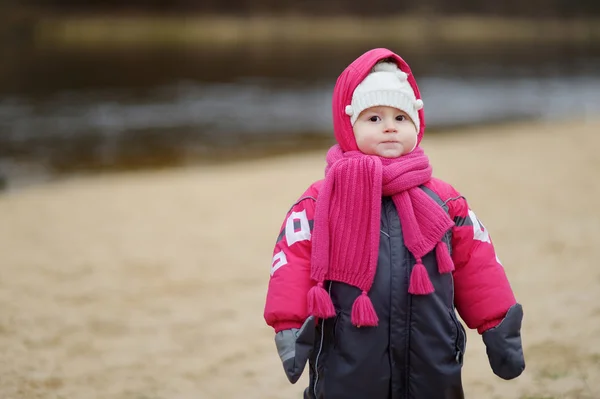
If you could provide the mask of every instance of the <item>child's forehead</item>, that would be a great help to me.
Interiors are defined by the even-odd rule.
[[[394,107],[386,106],[375,106],[367,108],[362,112],[365,113],[369,113],[367,112],[375,113],[390,112],[406,114],[404,111]]]

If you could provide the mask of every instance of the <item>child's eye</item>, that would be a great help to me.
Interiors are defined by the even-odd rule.
[[[369,121],[373,122],[377,122],[381,119],[380,118],[379,116],[371,116],[369,119]]]
[[[407,118],[403,115],[398,115],[396,118],[397,121],[403,121]]]

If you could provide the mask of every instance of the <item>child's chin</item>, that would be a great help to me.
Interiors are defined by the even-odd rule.
[[[403,151],[401,150],[390,150],[384,151],[386,150],[382,151],[379,151],[379,153],[378,155],[384,158],[397,158],[403,155]]]

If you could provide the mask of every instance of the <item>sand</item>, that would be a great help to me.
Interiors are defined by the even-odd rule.
[[[296,385],[287,383],[274,346],[272,330],[263,322],[262,314],[274,242],[288,207],[312,181],[322,176],[324,152],[317,152],[235,164],[78,178],[33,186],[0,194],[0,399],[64,398],[175,399],[220,398],[299,398],[307,382],[306,373]],[[573,123],[517,124],[426,137],[423,145],[430,156],[436,175],[449,181],[464,194],[490,233],[518,298],[525,310],[523,336],[528,369],[519,379],[507,383],[494,376],[488,365],[483,344],[476,332],[470,331],[463,375],[467,398],[600,398],[600,212],[597,201],[600,196],[600,122]]]

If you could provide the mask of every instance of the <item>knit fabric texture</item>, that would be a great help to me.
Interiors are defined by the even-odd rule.
[[[446,246],[442,240],[444,235],[454,224],[444,210],[419,187],[431,179],[432,171],[428,158],[420,147],[409,154],[393,159],[363,154],[357,151],[342,152],[338,144],[328,151],[325,181],[317,202],[312,240],[311,276],[318,284],[309,293],[309,311],[317,317],[332,317],[335,313],[331,299],[320,290],[324,290],[322,283],[327,280],[343,282],[358,287],[362,292],[352,309],[352,322],[358,326],[376,326],[378,319],[367,295],[374,279],[378,256],[380,228],[381,196],[391,196],[400,217],[405,244],[416,260],[411,276],[409,292],[416,295],[424,295],[434,292],[421,258],[434,249],[438,252],[438,272],[444,273],[453,271],[453,265]]]

